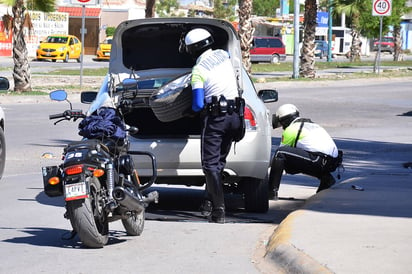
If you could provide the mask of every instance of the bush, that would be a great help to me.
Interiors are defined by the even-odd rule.
[[[105,31],[107,37],[108,36],[113,36],[116,28],[114,27],[107,27]]]

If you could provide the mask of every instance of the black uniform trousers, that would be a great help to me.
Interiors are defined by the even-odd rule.
[[[222,172],[226,164],[226,159],[231,147],[235,134],[240,126],[240,120],[238,112],[233,112],[215,116],[210,114],[204,114],[202,122],[203,121],[201,139],[201,158],[202,168],[205,173],[210,172]]]
[[[284,167],[286,172],[290,174],[296,174],[300,173],[315,177],[320,179],[323,175],[331,173],[327,168],[329,160],[327,156],[320,153],[310,152],[304,150],[300,148],[293,147],[287,146],[282,146],[278,148],[275,154],[275,158],[280,158],[284,160]]]

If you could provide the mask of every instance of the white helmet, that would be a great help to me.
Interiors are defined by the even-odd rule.
[[[186,51],[190,54],[197,54],[201,50],[208,47],[212,44],[213,44],[214,40],[210,33],[206,30],[201,28],[197,28],[190,31],[186,34],[185,39]]]
[[[285,104],[281,106],[280,106],[273,117],[272,118],[272,124],[273,128],[276,128],[281,126],[284,128],[288,127],[293,120],[299,117],[299,111],[297,107],[295,105],[291,104]]]

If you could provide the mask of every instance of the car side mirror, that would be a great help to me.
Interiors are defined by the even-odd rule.
[[[96,98],[98,93],[95,91],[83,91],[85,92],[81,92],[81,103],[87,104],[91,104]]]
[[[268,103],[277,102],[278,100],[278,94],[277,90],[271,89],[264,89],[258,91],[258,96],[264,103]]]
[[[10,84],[7,78],[5,77],[0,77],[0,90],[8,90],[10,86]]]

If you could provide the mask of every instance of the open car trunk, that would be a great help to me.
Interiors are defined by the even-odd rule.
[[[141,98],[143,102],[125,115],[126,123],[138,127],[139,131],[135,137],[142,138],[156,136],[179,138],[186,136],[200,135],[200,123],[199,118],[161,119],[157,116],[156,109],[152,109],[150,99],[158,89],[173,79],[191,72],[196,60],[185,51],[184,44],[184,38],[187,32],[194,28],[199,27],[207,29],[214,38],[213,48],[220,48],[228,51],[230,56],[240,82],[242,61],[237,56],[241,56],[239,44],[237,35],[232,25],[228,21],[193,18],[152,18],[137,20],[125,21],[118,26],[112,42],[112,49],[109,70],[112,85],[111,92],[115,96],[119,86],[124,78],[137,78],[139,82],[139,88],[135,95]],[[176,102],[171,102],[168,106],[175,106],[177,112],[183,112],[185,106],[176,106]],[[191,95],[191,90],[190,86],[184,90]]]

